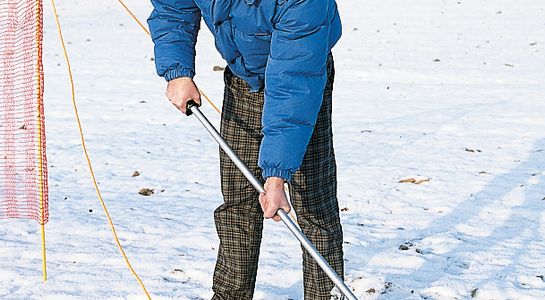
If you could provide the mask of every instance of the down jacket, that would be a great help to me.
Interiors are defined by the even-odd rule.
[[[254,93],[264,89],[265,99],[262,117],[263,135],[259,157],[259,166],[263,171],[263,178],[274,176],[290,180],[294,172],[300,167],[320,109],[326,81],[326,61],[328,54],[341,36],[341,24],[335,0],[151,0],[154,9],[148,20],[153,39],[157,72],[168,81],[180,77],[193,77],[195,73],[195,45],[202,18],[215,37],[215,45],[233,73],[246,81]]]

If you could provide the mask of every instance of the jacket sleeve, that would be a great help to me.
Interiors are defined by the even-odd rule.
[[[201,14],[199,9],[193,0],[151,0],[154,9],[148,19],[148,23],[154,45],[155,61],[157,73],[168,81],[180,77],[189,77],[193,78],[195,74],[195,46],[200,25]]]
[[[275,28],[272,32],[270,54],[268,59],[265,77],[265,100],[262,118],[263,136],[259,157],[259,165],[263,172],[263,178],[280,177],[289,181],[301,164],[314,128],[323,98],[323,94],[326,82],[326,60],[329,53],[329,30],[326,23],[328,6],[324,0],[288,0],[281,9]]]

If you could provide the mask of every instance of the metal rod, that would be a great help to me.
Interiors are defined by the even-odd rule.
[[[304,234],[290,218],[283,209],[279,209],[277,212],[283,222],[302,245],[318,264],[321,268],[332,281],[342,294],[350,300],[357,300],[357,299],[350,289],[328,263]],[[266,192],[265,191],[259,180],[255,177],[246,165],[222,137],[215,128],[193,102],[189,104],[187,110],[188,115],[194,114],[197,118],[229,157],[249,181],[259,193]]]

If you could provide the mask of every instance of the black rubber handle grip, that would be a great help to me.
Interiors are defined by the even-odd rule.
[[[198,107],[197,103],[193,100],[189,100],[187,103],[186,112],[186,116],[190,116],[194,113],[191,110],[192,107]]]

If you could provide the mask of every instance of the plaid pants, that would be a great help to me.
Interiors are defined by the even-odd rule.
[[[290,199],[297,216],[298,222],[303,231],[338,274],[343,275],[343,239],[337,197],[336,166],[332,138],[331,120],[334,73],[333,59],[330,54],[327,66],[328,78],[318,119],[301,167],[295,174],[289,185]],[[252,299],[255,285],[263,223],[263,214],[258,199],[258,193],[222,150],[220,150],[221,183],[224,202],[214,213],[216,228],[220,239],[220,243],[213,281],[214,300],[237,300]],[[221,126],[221,134],[255,175],[264,183],[258,163],[259,146],[262,138],[261,127],[261,118],[264,100],[263,92],[250,94],[247,83],[233,74],[227,67],[224,75],[225,87]],[[333,284],[308,253],[303,248],[304,296],[305,300],[330,300]]]

